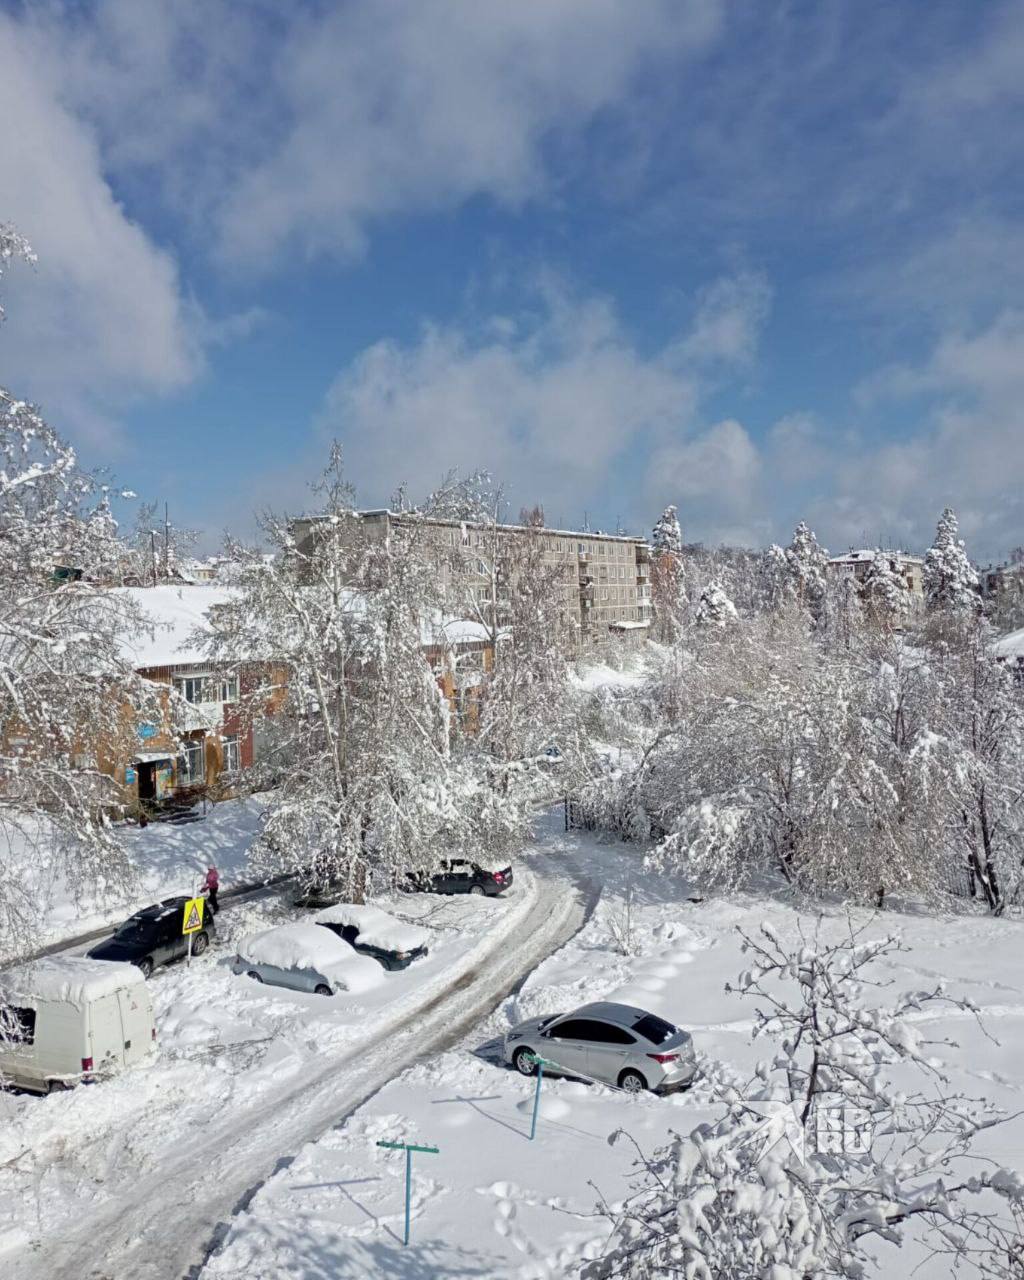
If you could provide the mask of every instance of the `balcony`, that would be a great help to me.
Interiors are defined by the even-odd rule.
[[[649,563],[651,557],[650,548],[646,545],[637,544],[636,549],[636,561],[638,565]]]

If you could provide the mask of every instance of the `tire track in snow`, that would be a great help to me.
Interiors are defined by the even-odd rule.
[[[418,1061],[454,1045],[511,993],[542,960],[566,943],[587,922],[599,895],[598,889],[565,860],[539,853],[528,863],[534,882],[532,901],[524,916],[513,925],[511,939],[503,930],[490,949],[464,974],[423,1004],[387,1022],[372,1037],[330,1061],[318,1072],[269,1095],[250,1113],[205,1126],[195,1145],[138,1179],[127,1194],[117,1194],[19,1259],[17,1280],[193,1280],[222,1241],[234,1214],[243,1211],[263,1182],[302,1146],[339,1124],[396,1075]]]

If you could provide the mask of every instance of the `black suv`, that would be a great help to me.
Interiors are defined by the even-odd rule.
[[[169,963],[185,955],[188,949],[188,936],[182,933],[185,906],[189,899],[184,896],[174,896],[138,911],[117,928],[112,937],[94,947],[87,953],[89,958],[134,963],[147,978],[157,966]],[[202,929],[192,935],[192,953],[200,956],[206,951],[215,928],[214,917],[207,907],[204,911]]]
[[[444,894],[457,894],[468,893],[476,895],[497,896],[506,890],[513,881],[512,866],[499,870],[486,870],[471,861],[460,859],[453,859],[442,862],[440,871],[435,873],[421,872],[408,872],[406,888],[410,891],[433,892]]]

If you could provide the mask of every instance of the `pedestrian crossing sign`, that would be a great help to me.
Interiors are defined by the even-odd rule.
[[[188,900],[185,905],[182,933],[187,935],[201,931],[205,904],[205,898],[199,897]]]

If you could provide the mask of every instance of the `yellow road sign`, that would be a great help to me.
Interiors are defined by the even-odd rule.
[[[205,898],[199,897],[188,900],[185,905],[182,934],[187,935],[201,931],[205,904]]]

